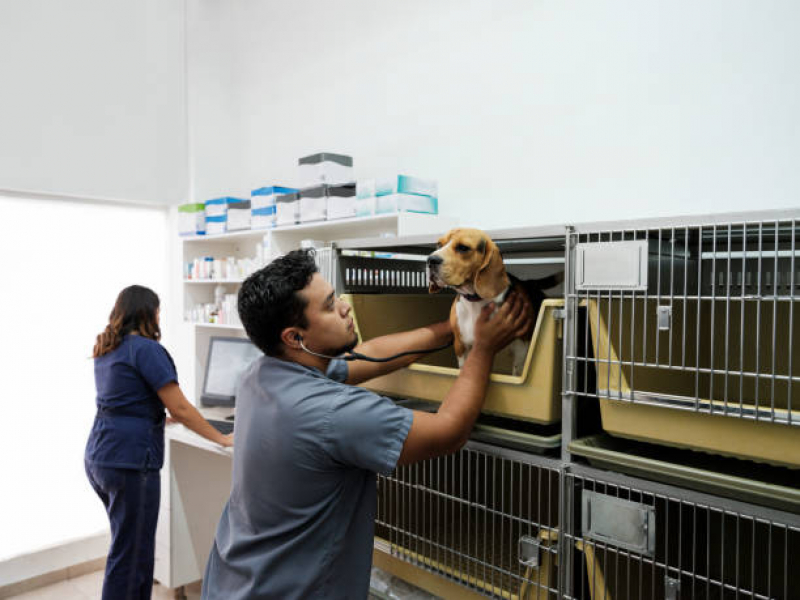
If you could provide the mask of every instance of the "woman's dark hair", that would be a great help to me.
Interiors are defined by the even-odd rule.
[[[278,356],[282,353],[280,334],[288,326],[308,327],[304,311],[308,302],[297,293],[308,285],[317,269],[314,259],[314,251],[310,249],[294,250],[275,260],[265,267],[249,276],[243,283],[238,294],[238,312],[247,334],[253,343],[267,355]]]
[[[159,307],[159,299],[156,293],[144,286],[132,285],[122,290],[119,294],[109,317],[109,322],[104,331],[97,336],[93,352],[94,359],[114,350],[121,344],[123,337],[133,331],[137,331],[141,335],[156,341],[160,340],[161,334],[157,318],[157,311]]]

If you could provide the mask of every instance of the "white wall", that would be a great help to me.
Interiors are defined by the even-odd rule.
[[[792,0],[674,1],[607,0],[603,2],[443,0],[321,2],[317,0],[274,2],[191,0],[190,32],[205,32],[205,39],[190,39],[193,144],[196,193],[199,200],[213,196],[225,185],[238,188],[295,180],[297,156],[321,150],[351,153],[361,178],[393,170],[440,179],[441,211],[486,228],[617,218],[787,207],[799,203],[800,107],[800,4]],[[193,97],[200,90],[216,90],[215,103]]]
[[[182,318],[169,312],[174,303],[169,293],[167,257],[169,229],[167,211],[159,207],[128,206],[0,195],[0,217],[5,226],[0,237],[0,256],[5,257],[0,312],[3,316],[0,349],[0,373],[4,429],[0,441],[0,480],[3,484],[0,518],[0,560],[108,530],[108,522],[101,503],[92,490],[84,473],[83,452],[95,412],[95,388],[91,355],[96,336],[104,328],[119,290],[135,282],[153,288],[161,297],[163,322]],[[170,348],[170,336],[165,332],[164,343]]]
[[[2,77],[0,104],[0,189],[32,191],[163,204],[177,203],[186,199],[187,161],[184,60],[184,0],[73,0],[67,3],[51,0],[3,0],[0,4],[0,70]]]

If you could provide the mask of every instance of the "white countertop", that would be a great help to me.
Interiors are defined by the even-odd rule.
[[[175,423],[166,426],[165,431],[167,442],[174,441],[189,445],[218,454],[232,457],[233,451],[232,447],[229,448],[223,447],[195,433],[181,424]],[[232,408],[226,407],[216,407],[204,408],[198,407],[198,409],[204,417],[208,419],[223,420],[234,412]]]

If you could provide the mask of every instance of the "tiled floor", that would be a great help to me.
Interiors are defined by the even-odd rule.
[[[103,577],[103,571],[96,571],[91,573],[42,587],[19,595],[10,596],[16,600],[98,600],[101,596]],[[156,583],[153,588],[152,600],[173,600],[175,592]],[[187,600],[199,600],[201,596],[200,583],[185,587]]]

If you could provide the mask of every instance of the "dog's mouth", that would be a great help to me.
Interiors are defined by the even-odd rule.
[[[434,268],[426,267],[428,283],[429,283],[429,293],[436,293],[440,291],[448,286],[440,276],[438,268]]]

